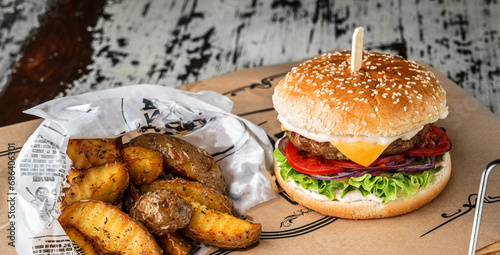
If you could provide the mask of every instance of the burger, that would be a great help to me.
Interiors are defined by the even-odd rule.
[[[294,67],[276,86],[272,99],[285,135],[277,143],[275,151],[275,176],[280,185],[292,199],[302,205],[325,215],[350,219],[363,219],[393,217],[413,211],[432,201],[445,187],[450,177],[451,169],[450,155],[451,143],[445,131],[433,123],[447,116],[446,93],[434,75],[418,63],[394,55],[363,51],[361,68],[355,72],[350,69],[351,51],[340,51],[321,55]]]

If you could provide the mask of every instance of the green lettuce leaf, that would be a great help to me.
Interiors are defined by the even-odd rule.
[[[437,167],[432,170],[422,171],[403,174],[398,172],[393,174],[373,176],[369,174],[359,177],[352,177],[347,180],[342,182],[338,180],[321,180],[313,178],[303,174],[292,168],[282,153],[276,148],[274,152],[275,161],[280,164],[281,172],[281,177],[286,181],[290,179],[295,181],[297,184],[305,189],[314,189],[320,194],[324,195],[333,201],[336,188],[342,188],[341,199],[352,190],[359,189],[363,196],[373,194],[382,199],[382,203],[396,199],[401,194],[407,198],[410,198],[417,194],[419,189],[426,189],[429,185],[435,181],[436,173],[440,171],[443,167]]]

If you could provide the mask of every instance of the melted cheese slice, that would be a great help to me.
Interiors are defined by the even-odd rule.
[[[337,141],[339,142],[329,142],[333,145],[344,155],[354,162],[366,167],[375,161],[383,152],[390,144],[382,145],[378,143],[368,142],[363,141],[347,142]]]

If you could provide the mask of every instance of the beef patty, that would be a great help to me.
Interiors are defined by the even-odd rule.
[[[295,132],[287,131],[286,135],[299,151],[305,151],[315,156],[322,156],[328,159],[339,160],[350,160],[345,156],[336,148],[329,142],[319,142],[306,138]],[[381,155],[384,156],[399,154],[403,153],[413,148],[417,144],[424,142],[427,134],[432,124],[429,124],[424,126],[422,130],[409,140],[398,139],[389,145]]]

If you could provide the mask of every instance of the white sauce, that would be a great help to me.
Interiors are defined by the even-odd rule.
[[[292,131],[310,139],[320,142],[337,142],[341,141],[346,142],[354,142],[363,141],[371,143],[377,143],[383,145],[387,145],[391,143],[400,138],[403,140],[409,140],[417,134],[423,127],[423,126],[419,128],[398,136],[384,137],[358,136],[360,135],[332,135],[313,132],[308,131],[300,128],[297,128],[288,123],[282,116],[278,115],[278,119],[286,130]]]
[[[358,189],[353,190],[349,192],[342,199],[341,196],[342,190],[338,188],[335,192],[335,199],[341,202],[365,201],[372,201],[381,203],[383,199],[378,197],[377,196],[373,194],[369,194],[363,197],[363,196],[360,190]]]
[[[383,199],[378,197],[373,194],[370,194],[364,197],[359,189],[356,189],[347,193],[342,199],[341,197],[342,189],[337,189],[335,192],[335,196],[334,201],[344,202],[367,201],[382,202]],[[308,190],[296,184],[296,182],[290,179],[287,181],[292,184],[293,188],[299,190],[316,199],[320,201],[330,201],[327,196],[321,194],[316,191],[318,190]]]
[[[436,161],[435,166],[436,168],[441,166],[444,167],[445,167],[445,162],[442,158],[442,160]]]

